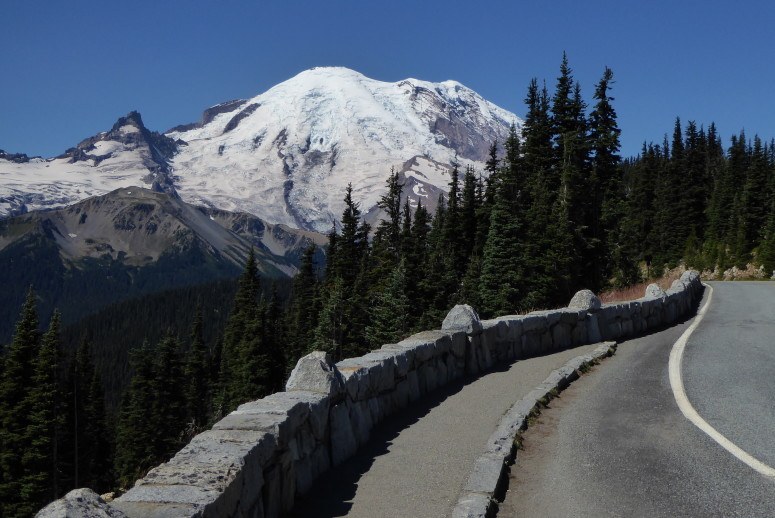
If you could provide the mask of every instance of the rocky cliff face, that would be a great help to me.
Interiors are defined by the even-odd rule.
[[[135,152],[134,158],[149,172],[142,179],[145,184],[151,185],[154,190],[173,193],[172,179],[168,176],[171,171],[170,162],[182,142],[177,142],[167,136],[148,130],[144,125],[140,114],[135,110],[124,117],[120,117],[110,130],[86,139],[57,158],[68,159],[69,163],[84,162],[97,167],[104,161],[119,158],[121,154]]]
[[[301,251],[312,243],[323,244],[326,239],[322,235],[267,224],[252,216],[194,207],[171,195],[140,188],[126,188],[114,191],[106,195],[93,197],[66,207],[47,211],[39,211],[11,218],[0,223],[0,252],[23,239],[35,234],[56,245],[60,256],[68,262],[76,265],[84,259],[107,259],[133,266],[144,266],[159,260],[164,255],[197,247],[214,261],[228,263],[237,269],[241,268],[251,247],[255,249],[260,269],[270,276],[294,274]]]
[[[434,83],[413,79],[390,83],[373,80],[349,69],[333,67],[308,70],[251,99],[229,101],[206,109],[200,122],[179,126],[162,135],[146,129],[137,111],[120,118],[110,130],[88,138],[54,159],[30,158],[22,154],[0,153],[0,218],[43,208],[63,206],[120,188],[144,187],[181,196],[185,201],[218,209],[248,213],[270,223],[327,232],[342,213],[344,187],[352,182],[356,199],[372,221],[380,216],[376,206],[392,167],[401,174],[405,194],[413,205],[420,202],[433,209],[439,193],[446,191],[452,162],[481,169],[492,140],[504,141],[511,124],[522,125],[520,120],[454,80]]]

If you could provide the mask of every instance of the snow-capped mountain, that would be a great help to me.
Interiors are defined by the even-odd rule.
[[[86,139],[61,155],[53,159],[30,158],[23,154],[8,154],[0,151],[0,216],[11,216],[42,208],[64,206],[92,196],[105,194],[118,188],[137,186],[151,186],[158,191],[175,192],[167,176],[170,169],[169,161],[177,150],[177,144],[166,136],[150,131],[144,126],[139,112],[131,112],[125,117],[121,117],[110,130]]]
[[[136,113],[120,120],[111,131],[95,136],[57,159],[10,160],[0,155],[0,215],[51,205],[60,205],[125,186],[154,184],[155,188],[177,193],[187,202],[222,209],[252,213],[265,221],[326,232],[341,215],[345,185],[353,183],[354,197],[373,220],[379,215],[375,208],[392,167],[402,175],[407,195],[414,206],[420,200],[432,209],[439,194],[448,188],[450,164],[472,165],[480,171],[492,140],[504,141],[512,123],[521,126],[519,118],[489,102],[456,81],[434,83],[412,79],[391,83],[373,80],[347,68],[327,67],[307,70],[251,99],[231,101],[207,109],[199,123],[179,126],[162,135],[147,131]]]

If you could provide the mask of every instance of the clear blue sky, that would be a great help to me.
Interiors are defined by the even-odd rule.
[[[131,2],[4,0],[0,17],[0,149],[52,157],[98,131],[107,130],[118,117],[137,108],[151,129],[163,131],[175,125],[198,120],[204,108],[229,99],[253,96],[309,67],[329,65],[347,66],[379,80],[395,81],[408,77],[437,81],[454,78],[522,117],[524,92],[531,77],[545,78],[552,89],[564,49],[588,101],[605,65],[613,69],[616,81],[614,88],[625,156],[637,153],[643,140],[659,141],[671,129],[675,115],[704,124],[714,120],[725,139],[744,128],[750,136],[775,137],[775,66],[771,63],[775,37],[775,3],[770,1],[539,1],[344,1],[135,0]]]

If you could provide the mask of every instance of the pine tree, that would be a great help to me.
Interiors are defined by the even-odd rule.
[[[695,121],[689,121],[685,131],[685,139],[683,167],[681,176],[682,184],[679,188],[684,191],[683,204],[684,217],[689,229],[689,234],[693,233],[697,241],[705,236],[706,216],[705,208],[708,202],[709,181],[707,177],[707,166],[706,162],[707,150],[706,138],[703,130],[697,128]]]
[[[624,244],[615,240],[617,227],[626,213],[624,205],[624,195],[620,172],[619,139],[620,131],[618,127],[616,113],[611,103],[613,99],[609,94],[610,87],[613,82],[613,72],[606,66],[603,76],[595,89],[594,97],[597,101],[589,119],[591,147],[593,155],[589,189],[590,194],[589,233],[591,237],[592,248],[591,253],[593,278],[589,289],[598,290],[603,287],[615,264],[620,273],[632,271],[635,259],[626,257]],[[616,257],[609,257],[614,247],[617,251]]]
[[[32,385],[40,337],[36,307],[36,297],[34,291],[30,288],[23,306],[12,341],[5,356],[3,378],[0,382],[0,515],[7,517],[25,516],[29,514],[29,503],[22,498],[22,484],[24,473],[21,453],[27,448],[25,433],[30,422],[27,410],[23,406],[28,388]]]
[[[332,264],[330,272],[327,272],[327,279],[339,277],[345,281],[345,286],[352,287],[360,271],[361,263],[369,248],[368,237],[370,226],[361,221],[361,212],[358,204],[352,199],[352,185],[348,184],[345,194],[345,207],[341,220],[341,234],[334,233],[334,243],[329,242],[329,260]],[[333,244],[334,252],[330,251]]]
[[[496,190],[495,201],[491,213],[490,228],[482,260],[480,294],[481,307],[480,312],[482,316],[487,318],[514,312],[519,305],[520,297],[524,294],[523,279],[525,273],[516,259],[519,255],[520,229],[514,222],[504,187]]]
[[[564,162],[561,177],[560,190],[554,204],[552,222],[547,233],[551,238],[551,244],[548,255],[549,263],[553,265],[553,283],[554,289],[551,297],[548,301],[550,305],[559,305],[570,299],[577,288],[582,287],[577,283],[582,279],[589,278],[583,275],[588,264],[584,258],[585,246],[577,216],[571,215],[576,201],[573,182],[577,172],[569,157]],[[571,155],[573,150],[566,147],[566,154]]]
[[[463,240],[463,216],[461,208],[462,201],[461,196],[459,172],[457,164],[453,164],[453,168],[450,174],[450,179],[444,223],[442,227],[443,240],[445,241],[447,248],[447,252],[451,257],[451,263],[456,276],[460,279],[465,271],[466,258]]]
[[[754,248],[759,242],[768,218],[769,201],[768,178],[770,169],[764,147],[760,138],[755,135],[753,147],[750,154],[750,159],[742,194],[742,216],[745,227],[745,246],[748,251]]]
[[[267,302],[264,315],[263,333],[264,353],[266,357],[266,367],[268,371],[267,385],[268,393],[263,395],[283,390],[286,378],[286,347],[288,335],[284,325],[283,311],[276,283],[272,285],[271,294]]]
[[[244,386],[245,380],[243,375],[245,367],[243,361],[245,357],[245,347],[248,339],[260,340],[260,335],[256,338],[250,335],[250,331],[255,331],[255,326],[258,320],[259,312],[258,300],[260,289],[260,282],[254,252],[251,248],[242,274],[239,280],[233,308],[225,329],[221,354],[218,394],[216,400],[214,417],[218,418],[234,409],[239,404],[244,401],[246,390]]]
[[[115,470],[121,487],[128,487],[156,462],[155,443],[158,436],[154,421],[154,402],[156,398],[154,378],[154,352],[146,342],[130,354],[130,364],[134,372],[129,388],[122,401],[116,434]]]
[[[101,493],[107,491],[114,486],[114,474],[112,470],[114,451],[114,446],[110,438],[114,435],[111,431],[108,422],[105,406],[105,390],[100,374],[94,369],[88,387],[86,407],[86,432],[85,436],[90,442],[84,479],[87,486]]]
[[[686,166],[685,159],[685,148],[682,135],[680,118],[676,118],[671,146],[670,159],[665,170],[666,178],[663,194],[667,196],[663,203],[662,210],[668,212],[664,217],[668,222],[667,227],[665,249],[668,261],[672,264],[677,263],[681,256],[687,239],[691,231],[692,223],[688,208],[690,204],[684,195],[688,182],[684,171]]]
[[[654,221],[651,240],[653,244],[655,266],[660,269],[656,273],[661,275],[661,268],[666,265],[670,266],[676,264],[681,256],[690,231],[684,218],[682,210],[685,202],[681,188],[683,184],[682,173],[684,150],[680,118],[676,118],[673,134],[672,147],[668,145],[666,137],[663,145],[657,180],[654,192],[655,197],[654,206]]]
[[[344,326],[344,296],[343,279],[335,278],[328,283],[314,335],[314,348],[331,354],[337,360],[342,359]]]
[[[589,201],[591,197],[589,190],[589,145],[585,112],[586,106],[581,97],[580,86],[574,81],[565,55],[564,55],[552,105],[552,119],[555,142],[555,177],[549,187],[551,192],[557,192],[562,198],[561,202],[562,208],[555,213],[568,215],[568,223],[560,222],[556,229],[567,229],[572,239],[572,245],[564,249],[573,252],[573,256],[561,258],[570,268],[571,289],[586,287],[581,285],[582,280],[594,279],[594,249],[596,244],[589,232]],[[557,238],[564,239],[564,235]]]
[[[195,314],[190,334],[190,345],[186,355],[184,370],[184,378],[186,382],[185,392],[186,406],[186,421],[189,425],[193,434],[201,429],[208,421],[211,394],[210,387],[210,368],[209,359],[203,336],[203,318],[201,304]]]
[[[344,312],[344,337],[342,354],[346,357],[360,356],[369,350],[366,338],[366,328],[369,322],[369,315],[368,310],[373,302],[372,298],[374,292],[370,277],[370,255],[367,248],[362,259],[355,282],[349,290],[345,285]]]
[[[385,218],[380,221],[375,231],[371,249],[371,255],[368,275],[369,283],[373,290],[380,291],[388,281],[391,272],[399,262],[402,251],[402,217],[403,213],[401,204],[402,190],[403,185],[399,181],[399,174],[392,170],[387,180],[387,190],[376,204],[385,212]]]
[[[482,268],[482,262],[480,257],[476,255],[472,255],[468,264],[468,268],[465,275],[462,280],[461,287],[460,302],[471,306],[475,308],[481,308],[480,287]]]
[[[471,166],[466,168],[463,179],[463,186],[461,195],[459,240],[461,245],[461,265],[462,273],[466,273],[468,269],[467,266],[474,249],[476,243],[478,230],[478,216],[480,209],[480,201],[477,195],[477,179]]]
[[[523,277],[524,287],[520,302],[520,308],[534,308],[546,306],[551,299],[555,286],[555,266],[552,260],[552,249],[556,244],[550,231],[555,225],[553,207],[559,184],[557,180],[560,176],[555,169],[554,150],[552,144],[552,120],[550,116],[549,96],[545,84],[540,91],[537,82],[534,78],[530,83],[525,101],[527,105],[527,114],[523,128],[524,145],[522,146],[525,183],[521,216],[526,222],[521,252],[525,258]]]
[[[512,312],[520,306],[521,299],[526,293],[525,276],[530,257],[525,254],[524,245],[526,234],[525,224],[528,204],[526,184],[521,169],[520,144],[513,125],[505,145],[505,155],[495,188],[495,196],[490,218],[489,234],[483,252],[481,271],[481,284],[479,294],[481,302],[481,313],[486,317]]]
[[[445,197],[441,195],[427,235],[427,259],[424,266],[424,274],[420,281],[420,289],[423,311],[418,326],[425,329],[437,327],[444,318],[451,307],[457,302],[458,288],[458,277],[454,262],[455,256],[451,251],[447,235],[448,229],[451,225],[448,221],[448,205],[445,201]]]
[[[485,170],[488,176],[483,180],[481,176],[479,177],[476,188],[476,195],[478,202],[478,207],[476,215],[476,234],[474,247],[471,253],[481,258],[489,231],[490,214],[494,201],[494,190],[493,186],[497,180],[497,172],[499,168],[500,161],[498,157],[498,144],[495,140],[490,147],[487,160],[485,164]]]
[[[112,484],[112,474],[109,467],[112,462],[112,449],[108,439],[107,424],[104,405],[104,388],[92,362],[90,341],[87,337],[81,343],[72,362],[68,383],[70,389],[68,394],[69,406],[68,414],[70,421],[67,425],[72,443],[72,462],[68,463],[72,471],[71,483],[73,487],[90,487],[101,490],[106,489]]]
[[[236,408],[239,404],[265,396],[271,392],[269,358],[265,332],[266,326],[266,305],[263,300],[259,305],[258,309],[247,324],[246,332],[238,346],[239,365],[235,373],[235,379],[233,385],[233,400],[232,407]]]
[[[373,288],[373,271],[371,267],[373,259],[368,240],[370,226],[362,220],[359,205],[352,199],[352,186],[348,185],[345,195],[345,206],[341,221],[341,234],[332,233],[332,237],[335,244],[335,253],[329,253],[329,261],[334,265],[330,268],[322,289],[326,292],[321,308],[321,319],[329,317],[334,303],[337,324],[329,320],[319,322],[315,335],[315,343],[325,342],[326,350],[336,349],[335,355],[358,355],[366,351],[365,329],[367,325],[369,298]],[[342,281],[336,288],[332,285],[338,280]],[[337,290],[336,296],[332,298],[330,293]],[[327,340],[335,340],[333,344]]]
[[[314,340],[314,330],[317,325],[319,309],[318,302],[318,283],[314,259],[317,248],[313,243],[304,252],[300,264],[299,271],[293,279],[292,293],[288,313],[289,342],[288,361],[288,368],[292,369],[300,357],[311,352]]]
[[[43,337],[40,349],[35,362],[32,383],[24,405],[29,411],[29,420],[25,432],[25,448],[21,455],[24,474],[21,483],[20,498],[26,505],[24,512],[30,515],[34,512],[61,495],[62,489],[59,476],[62,429],[64,425],[64,411],[60,385],[61,350],[60,337],[60,314],[56,310],[52,316],[49,328]]]
[[[126,486],[142,475],[149,467],[166,460],[180,448],[184,437],[186,408],[180,351],[180,345],[175,337],[169,334],[153,349],[146,343],[132,352],[130,359],[134,372],[129,389],[122,402],[116,434],[115,468],[120,484]]]
[[[400,254],[401,258],[405,258],[408,253],[411,246],[412,212],[409,197],[405,197],[404,206],[402,213],[401,232],[400,239],[401,247]],[[420,199],[418,198],[417,203],[420,204]]]
[[[426,309],[426,298],[423,289],[423,280],[427,275],[425,268],[428,261],[429,252],[428,235],[430,231],[430,216],[426,208],[418,200],[418,205],[415,211],[404,254],[407,283],[406,292],[409,303],[413,310],[408,316],[408,324],[411,329],[416,329],[420,320]]]
[[[397,342],[407,334],[409,329],[407,317],[411,309],[406,292],[407,283],[405,263],[403,259],[392,272],[386,289],[379,293],[375,305],[370,308],[370,323],[365,330],[368,342],[372,348],[378,348],[385,344]]]
[[[759,247],[758,260],[759,264],[763,266],[768,276],[775,276],[775,202],[770,204],[770,212],[767,223],[764,229],[762,242]]]
[[[401,201],[403,185],[399,182],[399,175],[392,169],[387,181],[387,189],[384,195],[380,199],[377,204],[385,213],[386,218],[380,221],[375,232],[374,240],[385,244],[385,252],[392,260],[397,262],[399,257],[401,240],[401,224],[402,210]]]
[[[521,149],[524,155],[524,168],[528,178],[527,183],[531,184],[536,176],[540,173],[547,175],[552,166],[554,153],[552,145],[552,120],[550,116],[549,96],[545,85],[539,91],[537,79],[533,78],[530,82],[527,95],[524,101],[527,106],[527,112],[522,129],[523,143]]]
[[[555,153],[554,160],[558,170],[563,161],[568,159],[567,152],[569,147],[565,141],[569,138],[575,140],[577,132],[577,115],[573,100],[574,82],[571,69],[568,63],[567,55],[564,51],[560,69],[560,75],[557,79],[554,95],[552,99],[552,115],[551,119]],[[551,191],[556,192],[559,187],[559,175],[557,175],[555,184],[549,186]]]

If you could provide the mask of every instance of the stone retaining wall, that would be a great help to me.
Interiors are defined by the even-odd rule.
[[[124,515],[131,517],[275,517],[291,509],[297,496],[304,494],[321,474],[352,456],[369,438],[372,428],[387,417],[426,394],[465,375],[476,375],[496,365],[584,344],[624,338],[673,323],[692,312],[703,290],[697,271],[686,272],[666,293],[653,284],[641,300],[604,305],[589,291],[580,291],[566,308],[481,321],[469,306],[456,306],[446,318],[441,330],[425,331],[357,358],[345,359],[333,366],[325,353],[315,352],[299,360],[284,391],[243,405],[191,441],[168,462],[153,469],[124,495],[107,505],[95,498],[91,505],[96,514],[78,516]],[[55,516],[47,511],[53,507],[68,507],[60,501],[44,509],[39,516]]]

